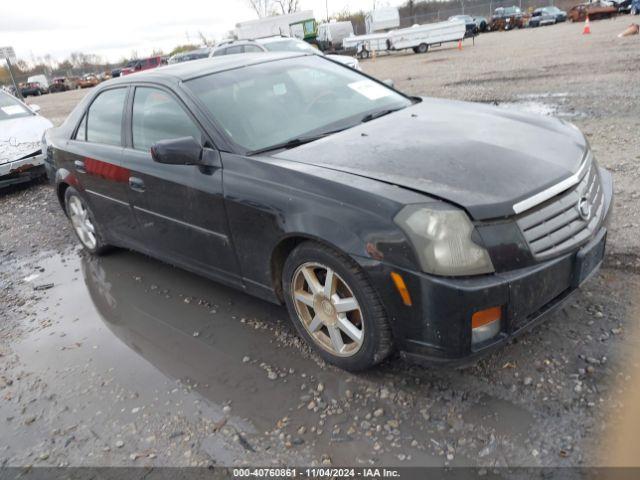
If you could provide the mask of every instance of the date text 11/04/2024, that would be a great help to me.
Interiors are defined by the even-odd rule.
[[[386,478],[401,478],[399,469],[377,468],[355,468],[311,467],[308,468],[235,468],[232,472],[234,478],[254,477],[261,478],[365,478],[369,479]]]

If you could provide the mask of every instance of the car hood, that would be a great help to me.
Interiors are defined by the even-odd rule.
[[[5,120],[0,121],[0,164],[5,163],[19,159],[29,155],[41,149],[41,142],[43,134],[48,128],[52,127],[52,123],[45,118],[38,115]]]
[[[586,140],[578,129],[558,119],[528,114],[481,104],[424,98],[420,103],[317,141],[277,153],[278,158],[320,166],[382,181],[419,191],[461,206],[476,220],[510,216],[514,214],[513,205],[567,178],[577,171],[588,147]]]

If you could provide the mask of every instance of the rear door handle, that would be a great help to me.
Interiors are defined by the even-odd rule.
[[[74,165],[77,171],[81,173],[86,173],[85,163],[82,161],[76,160],[75,162],[74,160]]]
[[[139,192],[144,192],[145,190],[145,185],[143,180],[137,177],[129,177],[129,185],[132,190]]]

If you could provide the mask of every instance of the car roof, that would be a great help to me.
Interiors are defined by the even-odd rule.
[[[206,53],[211,51],[211,47],[203,47],[199,48],[175,54],[173,57],[179,57],[191,55],[193,54]]]
[[[271,43],[288,40],[303,41],[299,39],[294,37],[290,37],[282,36],[278,35],[278,36],[265,37],[256,39],[255,41],[262,44]]]
[[[263,37],[252,39],[231,40],[223,42],[219,44],[219,48],[237,45],[256,44],[265,44],[288,40],[303,41],[295,37],[291,37],[280,35],[275,35],[273,36]]]
[[[231,55],[212,57],[186,62],[173,64],[120,77],[107,81],[102,85],[110,85],[168,79],[182,81],[219,72],[282,59],[311,55],[310,53],[300,52],[266,52],[262,53],[247,53],[239,55]]]

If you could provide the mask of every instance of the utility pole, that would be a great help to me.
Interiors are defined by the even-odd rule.
[[[7,66],[12,83],[14,87],[16,93],[16,97],[22,100],[24,100],[21,91],[16,83],[12,70],[12,67],[10,59],[8,57],[4,60],[6,60]]]
[[[0,58],[4,58],[7,64],[8,71],[13,85],[16,93],[17,98],[24,100],[22,96],[21,92],[16,83],[15,78],[13,74],[11,62],[11,58],[15,58],[15,53],[13,47],[0,47]]]
[[[329,21],[329,15],[328,4],[328,0],[325,0],[326,14],[326,18],[327,24]]]

